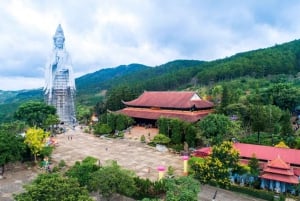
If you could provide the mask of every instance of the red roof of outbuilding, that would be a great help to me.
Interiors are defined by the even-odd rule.
[[[273,173],[284,175],[293,175],[295,174],[293,170],[292,169],[286,170],[287,169],[273,168],[267,167],[263,169],[264,172]]]
[[[293,168],[294,174],[298,176],[300,176],[300,169],[298,168]]]
[[[191,108],[194,106],[198,109],[202,109],[211,108],[214,106],[213,103],[202,99],[194,92],[186,91],[146,91],[136,99],[131,101],[123,102],[124,104],[128,106],[143,107],[148,107],[169,108],[176,108],[180,109],[187,108]]]
[[[294,175],[293,169],[291,168],[289,164],[285,163],[279,156],[277,158],[273,160],[268,162],[263,170],[263,172],[260,176],[261,178],[278,181],[294,184],[298,184],[299,182],[299,181],[298,177]]]
[[[296,176],[290,176],[277,174],[269,173],[264,173],[259,177],[262,178],[272,180],[279,181],[292,184],[298,184],[299,182],[298,177]]]
[[[277,168],[288,170],[290,169],[290,165],[288,164],[280,158],[279,154],[278,157],[275,159],[271,161],[269,161],[267,165],[268,167]]]
[[[281,148],[268,146],[240,143],[234,143],[233,145],[236,150],[238,150],[241,158],[249,158],[249,159],[253,157],[253,154],[255,154],[255,157],[260,160],[270,161],[275,159],[279,156],[281,159],[287,163],[300,166],[300,150],[287,148]],[[202,149],[196,150],[196,152],[205,152],[209,154],[210,154],[211,150],[211,149],[204,148]]]
[[[178,118],[184,121],[191,122],[195,122],[201,119],[207,115],[213,112],[213,110],[206,110],[196,111],[190,112],[190,111],[170,110],[157,109],[141,108],[133,108],[129,107],[118,111],[118,113],[119,113],[135,118],[139,118],[156,120],[160,118],[160,117],[171,118]]]
[[[249,158],[253,157],[253,153],[257,159],[269,161],[276,159],[279,156],[284,162],[295,165],[300,165],[300,150],[287,148],[281,148],[269,146],[258,145],[250,144],[238,143],[234,143],[234,147],[239,151],[240,155],[240,157],[244,157]]]

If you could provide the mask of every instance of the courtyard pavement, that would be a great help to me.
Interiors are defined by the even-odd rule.
[[[64,134],[57,135],[58,146],[55,149],[52,155],[52,163],[57,164],[60,160],[64,160],[68,166],[72,166],[76,161],[80,161],[86,157],[91,156],[99,159],[102,165],[108,160],[114,160],[124,168],[132,170],[139,176],[144,178],[148,178],[152,180],[157,180],[158,176],[157,167],[162,165],[166,167],[171,166],[175,169],[175,175],[183,175],[183,162],[180,156],[176,154],[167,152],[161,152],[152,147],[140,142],[140,135],[144,135],[151,139],[158,130],[152,129],[136,128],[129,133],[126,132],[125,139],[116,139],[100,138],[91,134],[83,133],[81,129],[78,127],[74,130],[69,130]],[[22,186],[32,180],[41,170],[29,170],[24,168],[22,169],[14,169],[5,173],[5,179],[0,179],[0,201],[12,201],[12,194],[17,193],[22,191]],[[218,191],[215,201],[260,201],[257,199],[253,198],[205,185],[206,186],[201,186],[201,190],[198,200],[205,201],[211,201],[216,191]]]
[[[79,127],[74,130],[70,130],[65,134],[57,135],[58,145],[52,155],[52,160],[57,163],[61,160],[64,160],[68,166],[74,165],[75,162],[83,160],[86,156],[91,156],[98,159],[102,165],[108,160],[115,160],[118,164],[124,168],[132,170],[139,176],[144,178],[148,178],[155,181],[158,177],[158,173],[156,169],[159,166],[166,166],[164,167],[172,166],[175,170],[175,174],[179,175],[182,174],[183,168],[183,163],[181,156],[169,153],[169,152],[158,152],[155,147],[152,147],[140,142],[140,139],[137,137],[118,139],[105,138],[97,137],[91,134],[83,133]]]

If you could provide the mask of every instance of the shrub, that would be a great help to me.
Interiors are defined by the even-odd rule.
[[[259,198],[270,201],[274,201],[273,200],[275,194],[272,192],[270,192],[262,190],[254,189],[252,188],[239,186],[235,185],[231,185],[230,187],[229,185],[229,190],[245,194],[249,195],[253,197]]]
[[[154,137],[153,142],[156,144],[161,144],[165,145],[169,143],[171,141],[170,138],[162,134],[158,134]]]
[[[66,166],[66,164],[64,160],[60,160],[59,164],[58,162],[58,167],[61,168],[62,168]]]
[[[177,152],[179,152],[183,150],[184,150],[184,145],[182,144],[175,144],[168,146],[173,149]]]
[[[41,158],[50,157],[53,151],[54,147],[50,146],[46,146],[41,150],[40,155]]]
[[[141,142],[144,143],[146,142],[146,139],[144,135],[142,135],[140,139]]]
[[[98,123],[94,126],[94,133],[96,134],[100,134],[100,135],[104,134],[108,134],[112,132],[112,129],[111,128],[108,124]]]

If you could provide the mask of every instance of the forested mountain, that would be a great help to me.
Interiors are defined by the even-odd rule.
[[[93,93],[97,92],[101,90],[107,90],[109,87],[110,80],[117,80],[129,74],[132,74],[143,71],[149,68],[151,68],[150,67],[140,64],[132,64],[128,65],[121,65],[117,67],[113,68],[102,69],[93,73],[87,74],[76,79],[76,83],[77,93]]]
[[[115,94],[111,92],[123,90],[124,97],[118,97],[124,100],[133,98],[145,90],[175,90],[184,89],[190,86],[202,86],[212,82],[225,81],[231,79],[247,76],[254,78],[263,78],[269,75],[284,74],[296,75],[300,69],[300,39],[290,42],[268,48],[239,53],[233,56],[208,62],[204,61],[190,60],[177,60],[155,67],[151,67],[140,64],[123,65],[113,68],[103,69],[83,76],[76,79],[77,92],[76,96],[77,104],[89,106],[94,106],[97,104],[105,102],[104,97],[107,101]],[[7,113],[8,112],[12,113],[18,106],[22,102],[34,99],[42,100],[43,96],[41,88],[34,90],[26,90],[10,92],[4,91],[0,91],[0,121],[9,119]]]
[[[300,40],[296,40],[291,42],[280,45],[276,45],[272,47],[268,48],[251,51],[237,54],[228,58],[218,60],[207,63],[201,68],[205,70],[198,72],[197,77],[200,83],[207,83],[212,80],[217,81],[236,78],[244,76],[249,76],[257,78],[260,77],[264,77],[268,75],[285,74],[294,74],[300,71]]]

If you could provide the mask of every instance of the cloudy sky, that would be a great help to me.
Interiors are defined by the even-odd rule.
[[[65,45],[72,57],[73,66],[76,77],[104,68],[115,67],[122,64],[139,63],[151,66],[157,66],[173,60],[180,59],[212,60],[227,57],[239,52],[268,47],[300,38],[300,1],[294,0],[285,1],[281,0],[250,0],[246,1],[234,0],[75,0],[9,0],[0,2],[0,90],[9,90],[30,89],[42,87],[44,83],[44,70],[45,64],[53,47],[53,36],[58,25],[62,25],[66,39]]]

